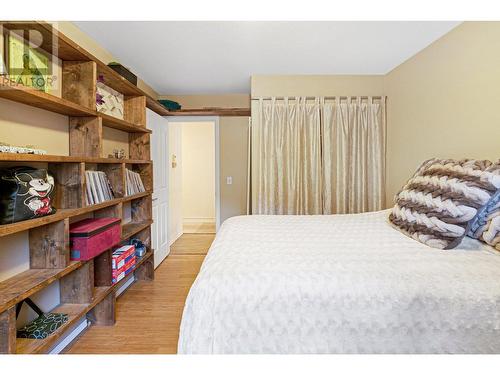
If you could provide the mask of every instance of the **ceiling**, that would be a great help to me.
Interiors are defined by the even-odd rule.
[[[385,74],[424,48],[459,24],[459,22],[445,22],[325,21],[321,22],[265,21],[129,21],[125,22],[111,21],[93,21],[89,22],[75,22],[77,26],[92,37],[124,65],[128,67],[160,94],[209,94],[250,93],[250,76],[272,74]]]

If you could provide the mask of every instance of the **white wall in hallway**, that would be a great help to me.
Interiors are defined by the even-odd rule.
[[[191,223],[204,222],[215,223],[215,217],[215,126],[214,122],[188,122],[179,124],[182,130],[182,203],[183,201],[182,213],[183,221]]]

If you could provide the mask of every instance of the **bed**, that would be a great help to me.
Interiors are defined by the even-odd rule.
[[[223,224],[188,295],[182,318],[178,348],[179,353],[468,353],[500,353],[500,256],[493,248],[467,237],[458,248],[451,250],[433,249],[409,238],[391,227],[387,219],[389,210],[362,214],[319,216],[244,216],[231,218]]]

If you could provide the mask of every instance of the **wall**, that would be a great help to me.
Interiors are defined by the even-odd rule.
[[[391,204],[394,195],[422,161],[432,157],[455,158],[477,158],[500,159],[500,112],[498,108],[500,101],[500,22],[465,22],[392,71],[385,77],[385,90],[388,97],[387,188],[387,203]]]
[[[226,219],[233,216],[244,215],[247,213],[247,185],[248,141],[249,117],[220,117],[219,122],[220,144],[220,183],[221,205],[220,213],[221,223]],[[228,176],[232,177],[232,184],[228,186],[227,181]]]
[[[384,79],[383,75],[280,75],[257,75],[251,77],[251,98],[275,96],[330,96],[341,95],[350,96],[359,95],[374,96],[383,94]]]
[[[185,123],[178,123],[182,130],[182,213],[184,223],[190,223],[194,224],[203,223],[215,223],[215,126],[214,122],[187,122]]]

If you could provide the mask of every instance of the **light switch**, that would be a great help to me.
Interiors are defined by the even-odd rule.
[[[232,185],[232,176],[227,176],[226,179],[226,184],[228,185]]]

